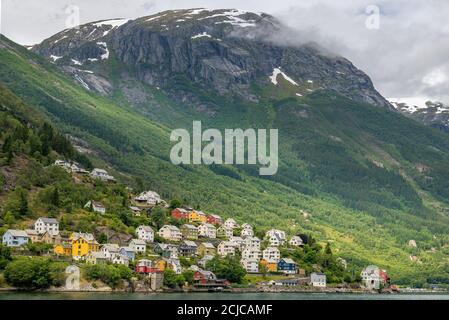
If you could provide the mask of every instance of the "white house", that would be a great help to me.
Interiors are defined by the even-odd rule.
[[[236,228],[240,227],[239,226],[236,221],[232,218],[228,218],[224,223],[224,227],[225,226],[232,229]]]
[[[276,229],[271,229],[267,231],[265,235],[265,239],[270,239],[273,235],[277,235],[280,240],[281,240],[281,244],[285,244],[284,243],[286,239],[286,236],[285,231],[280,230]]]
[[[23,230],[18,230],[8,229],[4,234],[2,239],[2,243],[7,246],[10,247],[18,247],[27,244],[29,240],[28,234]]]
[[[310,284],[315,287],[326,287],[326,275],[322,273],[319,273],[315,272],[310,274]]]
[[[59,167],[63,169],[67,172],[70,173],[71,171],[71,165],[70,163],[63,160],[56,160],[54,164],[54,165]]]
[[[272,234],[268,239],[270,246],[277,247],[283,244],[283,242],[281,238],[280,238],[278,234]]]
[[[293,236],[289,241],[289,245],[292,246],[297,246],[295,247],[303,246],[304,244],[302,238],[298,236]]]
[[[138,196],[133,199],[138,203],[149,205],[153,206],[156,205],[162,201],[160,195],[154,191],[147,191],[143,192]]]
[[[242,250],[241,254],[241,258],[244,259],[256,259],[258,260],[260,258],[261,254],[260,250],[258,248],[250,247],[246,247]]]
[[[142,240],[148,243],[154,241],[154,232],[152,228],[148,226],[140,225],[136,230],[136,232],[138,239]]]
[[[174,241],[180,241],[182,238],[182,234],[180,230],[176,226],[172,225],[165,225],[158,231],[158,235],[163,238],[167,240]]]
[[[229,255],[231,256],[235,255],[235,251],[236,247],[234,243],[229,241],[223,241],[218,245],[217,250],[217,252],[219,256],[225,257]]]
[[[34,230],[38,232],[39,234],[43,234],[47,232],[52,236],[55,236],[59,234],[59,224],[57,220],[53,218],[41,217],[36,220],[34,224]]]
[[[244,239],[243,240],[243,246],[246,248],[254,248],[258,250],[260,250],[260,247],[261,241],[258,237],[250,236],[252,237],[247,237]]]
[[[114,256],[111,261],[114,264],[129,265],[130,258],[127,255],[119,253]]]
[[[104,244],[103,246],[102,244],[100,251],[105,257],[107,259],[111,262],[114,257],[114,256],[119,254],[120,247],[116,244]]]
[[[278,248],[276,247],[268,247],[262,252],[262,256],[264,260],[277,263],[280,259],[280,252]]]
[[[73,163],[72,163],[70,167],[70,171],[73,173],[85,174],[89,174],[89,171],[86,170],[79,166],[79,164]]]
[[[388,278],[386,271],[381,269],[378,267],[374,265],[370,265],[363,269],[361,273],[362,283],[364,284],[365,288],[372,290],[373,289],[379,289],[383,287],[386,283]]]
[[[146,242],[140,239],[132,239],[129,244],[129,246],[134,252],[138,253],[142,253],[146,252]]]
[[[98,179],[104,181],[115,181],[115,179],[113,176],[109,175],[107,171],[103,169],[95,168],[95,170],[94,168],[90,174],[90,176],[94,179]]]
[[[172,270],[177,274],[181,274],[182,272],[182,267],[179,259],[170,258],[166,260],[168,268]]]
[[[248,258],[242,258],[240,261],[241,264],[245,269],[248,273],[258,273],[259,271],[259,263],[258,259]]]
[[[245,228],[241,230],[241,237],[244,238],[248,237],[252,237],[254,236],[254,232],[252,228]]]
[[[207,223],[202,223],[198,228],[198,235],[204,237],[208,238],[212,238],[212,239],[216,238],[216,228],[214,225]]]
[[[217,229],[217,236],[223,237],[227,239],[228,239],[233,236],[233,229],[231,228],[229,228],[223,225],[218,228]]]
[[[229,241],[233,243],[239,250],[242,250],[244,246],[244,241],[241,237],[235,236],[231,236],[230,238],[229,236]]]
[[[105,214],[106,213],[106,209],[104,205],[101,203],[96,201],[90,200],[85,204],[84,208],[92,208],[93,211],[101,214]]]
[[[247,223],[243,223],[245,224],[242,224],[241,228],[244,229],[251,229],[252,231],[253,227],[249,224]]]

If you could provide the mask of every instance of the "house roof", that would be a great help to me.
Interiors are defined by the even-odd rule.
[[[136,244],[139,245],[144,245],[146,244],[145,241],[138,239],[132,239],[130,243]]]
[[[17,237],[28,237],[28,233],[27,235],[26,231],[22,230],[21,230],[10,229],[6,231],[9,232],[12,236]]]
[[[106,170],[98,168],[94,168],[92,171],[92,173],[97,173],[108,174],[108,172]]]
[[[89,256],[96,259],[106,259],[106,257],[102,252],[98,251],[92,251],[90,252],[89,252],[88,256]]]
[[[200,225],[201,226],[199,227],[204,226],[208,228],[212,228],[215,229],[217,228],[213,225],[208,223],[204,223]]]
[[[111,252],[118,252],[120,248],[117,244],[106,244],[102,245],[102,247],[103,248]]]
[[[195,242],[188,240],[184,240],[183,243],[188,246],[197,247],[197,244]]]
[[[95,241],[93,234],[89,233],[82,233],[74,232],[71,236],[72,239],[76,240],[80,238],[82,238],[88,241]]]
[[[104,205],[101,203],[96,201],[92,201],[92,205],[96,207],[99,207],[104,208]]]
[[[58,222],[55,218],[41,217],[37,220],[40,220],[44,222],[44,223],[53,224],[58,224]]]
[[[276,247],[267,247],[264,251],[264,252],[267,251],[275,251],[279,252],[279,249]]]
[[[196,230],[197,228],[196,226],[189,224],[185,224],[181,226],[184,228],[190,229],[192,230]]]
[[[220,219],[222,218],[218,215],[214,214],[210,214],[210,216],[216,219]]]
[[[142,225],[137,228],[142,229],[147,232],[153,232],[153,230],[150,226],[146,226]]]
[[[280,259],[282,260],[286,263],[291,264],[297,264],[290,258],[284,258]]]
[[[204,245],[205,248],[214,248],[215,250],[215,247],[212,243],[208,242],[203,242],[202,245]]]
[[[163,226],[162,226],[160,230],[163,229],[169,229],[175,231],[179,231],[179,228],[175,227],[177,226],[171,225],[165,225]]]
[[[39,235],[39,234],[36,230],[32,229],[27,229],[24,231],[28,234],[26,235]]]
[[[230,241],[223,241],[218,245],[226,246],[235,247],[235,243]]]

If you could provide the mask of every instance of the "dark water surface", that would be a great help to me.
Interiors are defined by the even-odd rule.
[[[226,300],[230,299],[235,300],[449,300],[449,293],[412,293],[390,294],[359,294],[337,293],[160,293],[154,294],[132,293],[111,293],[75,292],[53,293],[45,293],[39,292],[33,293],[25,292],[21,293],[17,292],[0,292],[0,300]]]

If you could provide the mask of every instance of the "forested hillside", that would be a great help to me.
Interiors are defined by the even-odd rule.
[[[111,84],[109,94],[100,94],[95,90],[87,89],[68,72],[62,59],[60,66],[2,37],[0,48],[0,78],[3,85],[44,115],[62,132],[71,136],[88,152],[91,161],[116,171],[119,180],[135,187],[155,190],[167,199],[178,199],[209,212],[250,222],[259,228],[278,227],[293,235],[298,232],[309,233],[322,242],[330,242],[334,252],[356,266],[374,263],[388,270],[395,282],[424,284],[443,281],[448,278],[447,249],[449,230],[448,218],[449,170],[446,159],[449,154],[449,138],[436,130],[421,125],[386,108],[372,105],[350,96],[348,87],[354,90],[353,78],[336,85],[327,84],[328,88],[310,87],[304,74],[298,87],[278,74],[276,84],[269,81],[269,76],[259,70],[255,73],[258,80],[245,86],[245,92],[258,98],[250,100],[238,90],[222,93],[178,73],[165,72],[163,86],[147,83],[141,72],[154,73],[153,65],[138,64],[146,70],[137,70],[124,55],[119,56],[110,45],[108,59],[76,67],[82,70],[92,70]],[[278,128],[280,139],[280,165],[278,173],[272,177],[260,177],[256,166],[174,166],[169,159],[171,129],[182,127],[191,130],[192,120],[201,120],[204,128]],[[85,191],[62,191],[57,193],[68,195],[67,203],[74,201],[77,205],[92,195]],[[208,37],[191,39],[191,33],[175,35],[191,42],[214,41]],[[369,97],[378,97],[369,86],[361,89]],[[410,239],[416,240],[418,248],[407,247]],[[144,27],[142,32],[157,33],[161,31]],[[143,26],[135,23],[127,32]],[[45,160],[36,172],[44,172]],[[109,36],[120,37],[124,34],[111,32]],[[116,205],[120,206],[120,190],[117,194]],[[136,93],[128,90],[134,86],[140,90]],[[118,45],[121,39],[115,38],[114,45]],[[412,261],[411,256],[417,256],[419,261]],[[71,51],[65,61],[70,61]],[[193,31],[200,31],[197,24]],[[354,69],[347,66],[346,72]]]

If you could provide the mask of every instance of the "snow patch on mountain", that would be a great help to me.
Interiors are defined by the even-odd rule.
[[[131,19],[125,19],[122,18],[118,19],[105,20],[95,23],[93,23],[94,26],[98,27],[105,26],[103,25],[111,26],[111,29],[120,27],[122,25],[128,22]]]
[[[212,36],[206,33],[206,32],[202,32],[204,33],[201,33],[191,37],[191,39],[195,39],[205,37],[211,38]]]
[[[278,75],[282,75],[284,78],[286,80],[294,85],[298,86],[298,85],[293,79],[288,76],[278,68],[274,68],[271,76],[269,76],[269,78],[274,85],[278,85],[278,83],[277,79]]]
[[[62,56],[50,55],[50,57],[54,62],[62,58]]]
[[[109,51],[106,43],[104,42],[97,42],[97,44],[101,46],[104,51],[105,52],[101,55],[101,59],[104,60],[108,59],[109,57]]]

